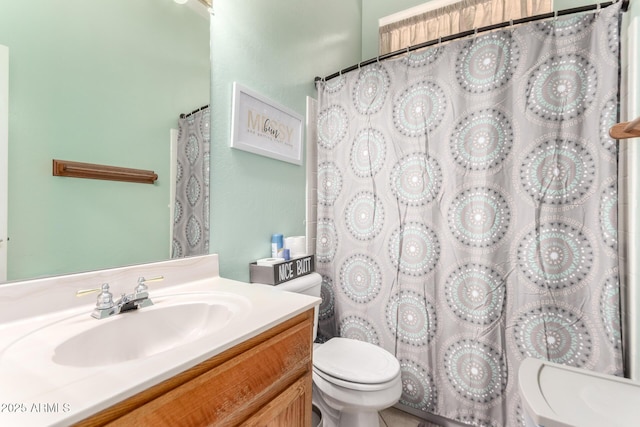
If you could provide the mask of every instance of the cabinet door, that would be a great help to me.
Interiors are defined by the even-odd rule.
[[[311,413],[312,383],[311,372],[304,377],[301,378],[256,414],[244,423],[242,427],[256,427],[260,426],[271,427],[306,427],[311,425]]]

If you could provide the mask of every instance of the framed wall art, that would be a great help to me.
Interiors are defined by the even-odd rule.
[[[300,165],[302,164],[302,117],[290,109],[278,104],[251,90],[235,82],[233,82],[233,91],[231,147],[283,161]]]

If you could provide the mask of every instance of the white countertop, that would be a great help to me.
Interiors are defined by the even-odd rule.
[[[244,283],[218,277],[217,255],[211,255],[178,261],[171,261],[18,283],[0,286],[0,312],[4,311],[0,326],[0,425],[40,426],[47,425],[67,425],[76,422],[165,380],[266,330],[319,304],[319,298],[280,291],[271,286]],[[141,310],[157,308],[179,295],[198,298],[203,292],[229,294],[250,304],[250,308],[243,304],[243,312],[210,337],[206,335],[181,345],[150,356],[106,366],[89,367],[65,366],[52,361],[52,349],[56,343],[55,323],[73,319],[74,328],[87,328],[111,319],[98,320],[90,317],[96,296],[81,299],[60,297],[59,293],[95,286],[95,280],[125,283],[129,286],[139,274],[150,278],[151,274],[165,273],[165,282],[160,286],[150,285],[150,296],[156,305]],[[73,306],[65,308],[65,304],[52,302],[39,310],[42,314],[35,314],[36,309],[26,309],[30,316],[25,316],[13,306],[30,304],[28,295],[32,296],[33,304],[41,304],[47,301],[74,301]],[[28,337],[42,328],[55,331],[39,341],[25,341],[23,337]],[[128,316],[136,312],[117,315]],[[52,279],[59,286],[52,286]],[[121,288],[113,291],[116,296]],[[12,319],[6,312],[12,311]]]

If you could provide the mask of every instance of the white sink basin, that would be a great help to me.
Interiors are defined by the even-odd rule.
[[[89,312],[67,318],[39,329],[14,342],[6,351],[4,355],[19,354],[29,349],[40,348],[57,365],[81,368],[102,367],[150,357],[173,350],[179,350],[182,346],[200,339],[215,340],[215,334],[230,324],[234,319],[238,320],[247,316],[251,304],[249,300],[240,296],[221,292],[203,292],[197,293],[168,295],[156,299],[152,298],[154,305],[120,314],[104,319],[98,320],[91,317]]]
[[[205,362],[279,324],[316,306],[320,300],[309,296],[276,290],[271,286],[244,283],[219,277],[217,254],[147,264],[18,282],[0,286],[0,402],[8,402],[14,411],[0,411],[0,426],[39,427],[43,426],[60,427],[72,425]],[[80,299],[73,297],[77,290],[86,288],[87,284],[112,283],[116,295],[123,291],[130,291],[139,277],[163,275],[166,279],[150,288],[150,296],[155,305],[100,320],[91,317],[94,298]]]

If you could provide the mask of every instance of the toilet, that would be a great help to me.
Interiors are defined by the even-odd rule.
[[[640,383],[624,378],[595,372],[586,369],[567,366],[534,358],[525,358],[518,369],[519,390],[522,400],[526,427],[598,427],[603,426],[614,427],[640,426]]]
[[[395,404],[399,401],[402,391],[400,364],[392,354],[380,347],[369,343],[347,338],[335,337],[322,344],[314,344],[313,355],[313,404],[320,409],[322,416],[322,427],[374,427],[379,425],[378,412]],[[320,297],[322,278],[317,272],[275,286],[281,290]],[[314,341],[317,333],[318,315],[318,307],[315,308]]]

